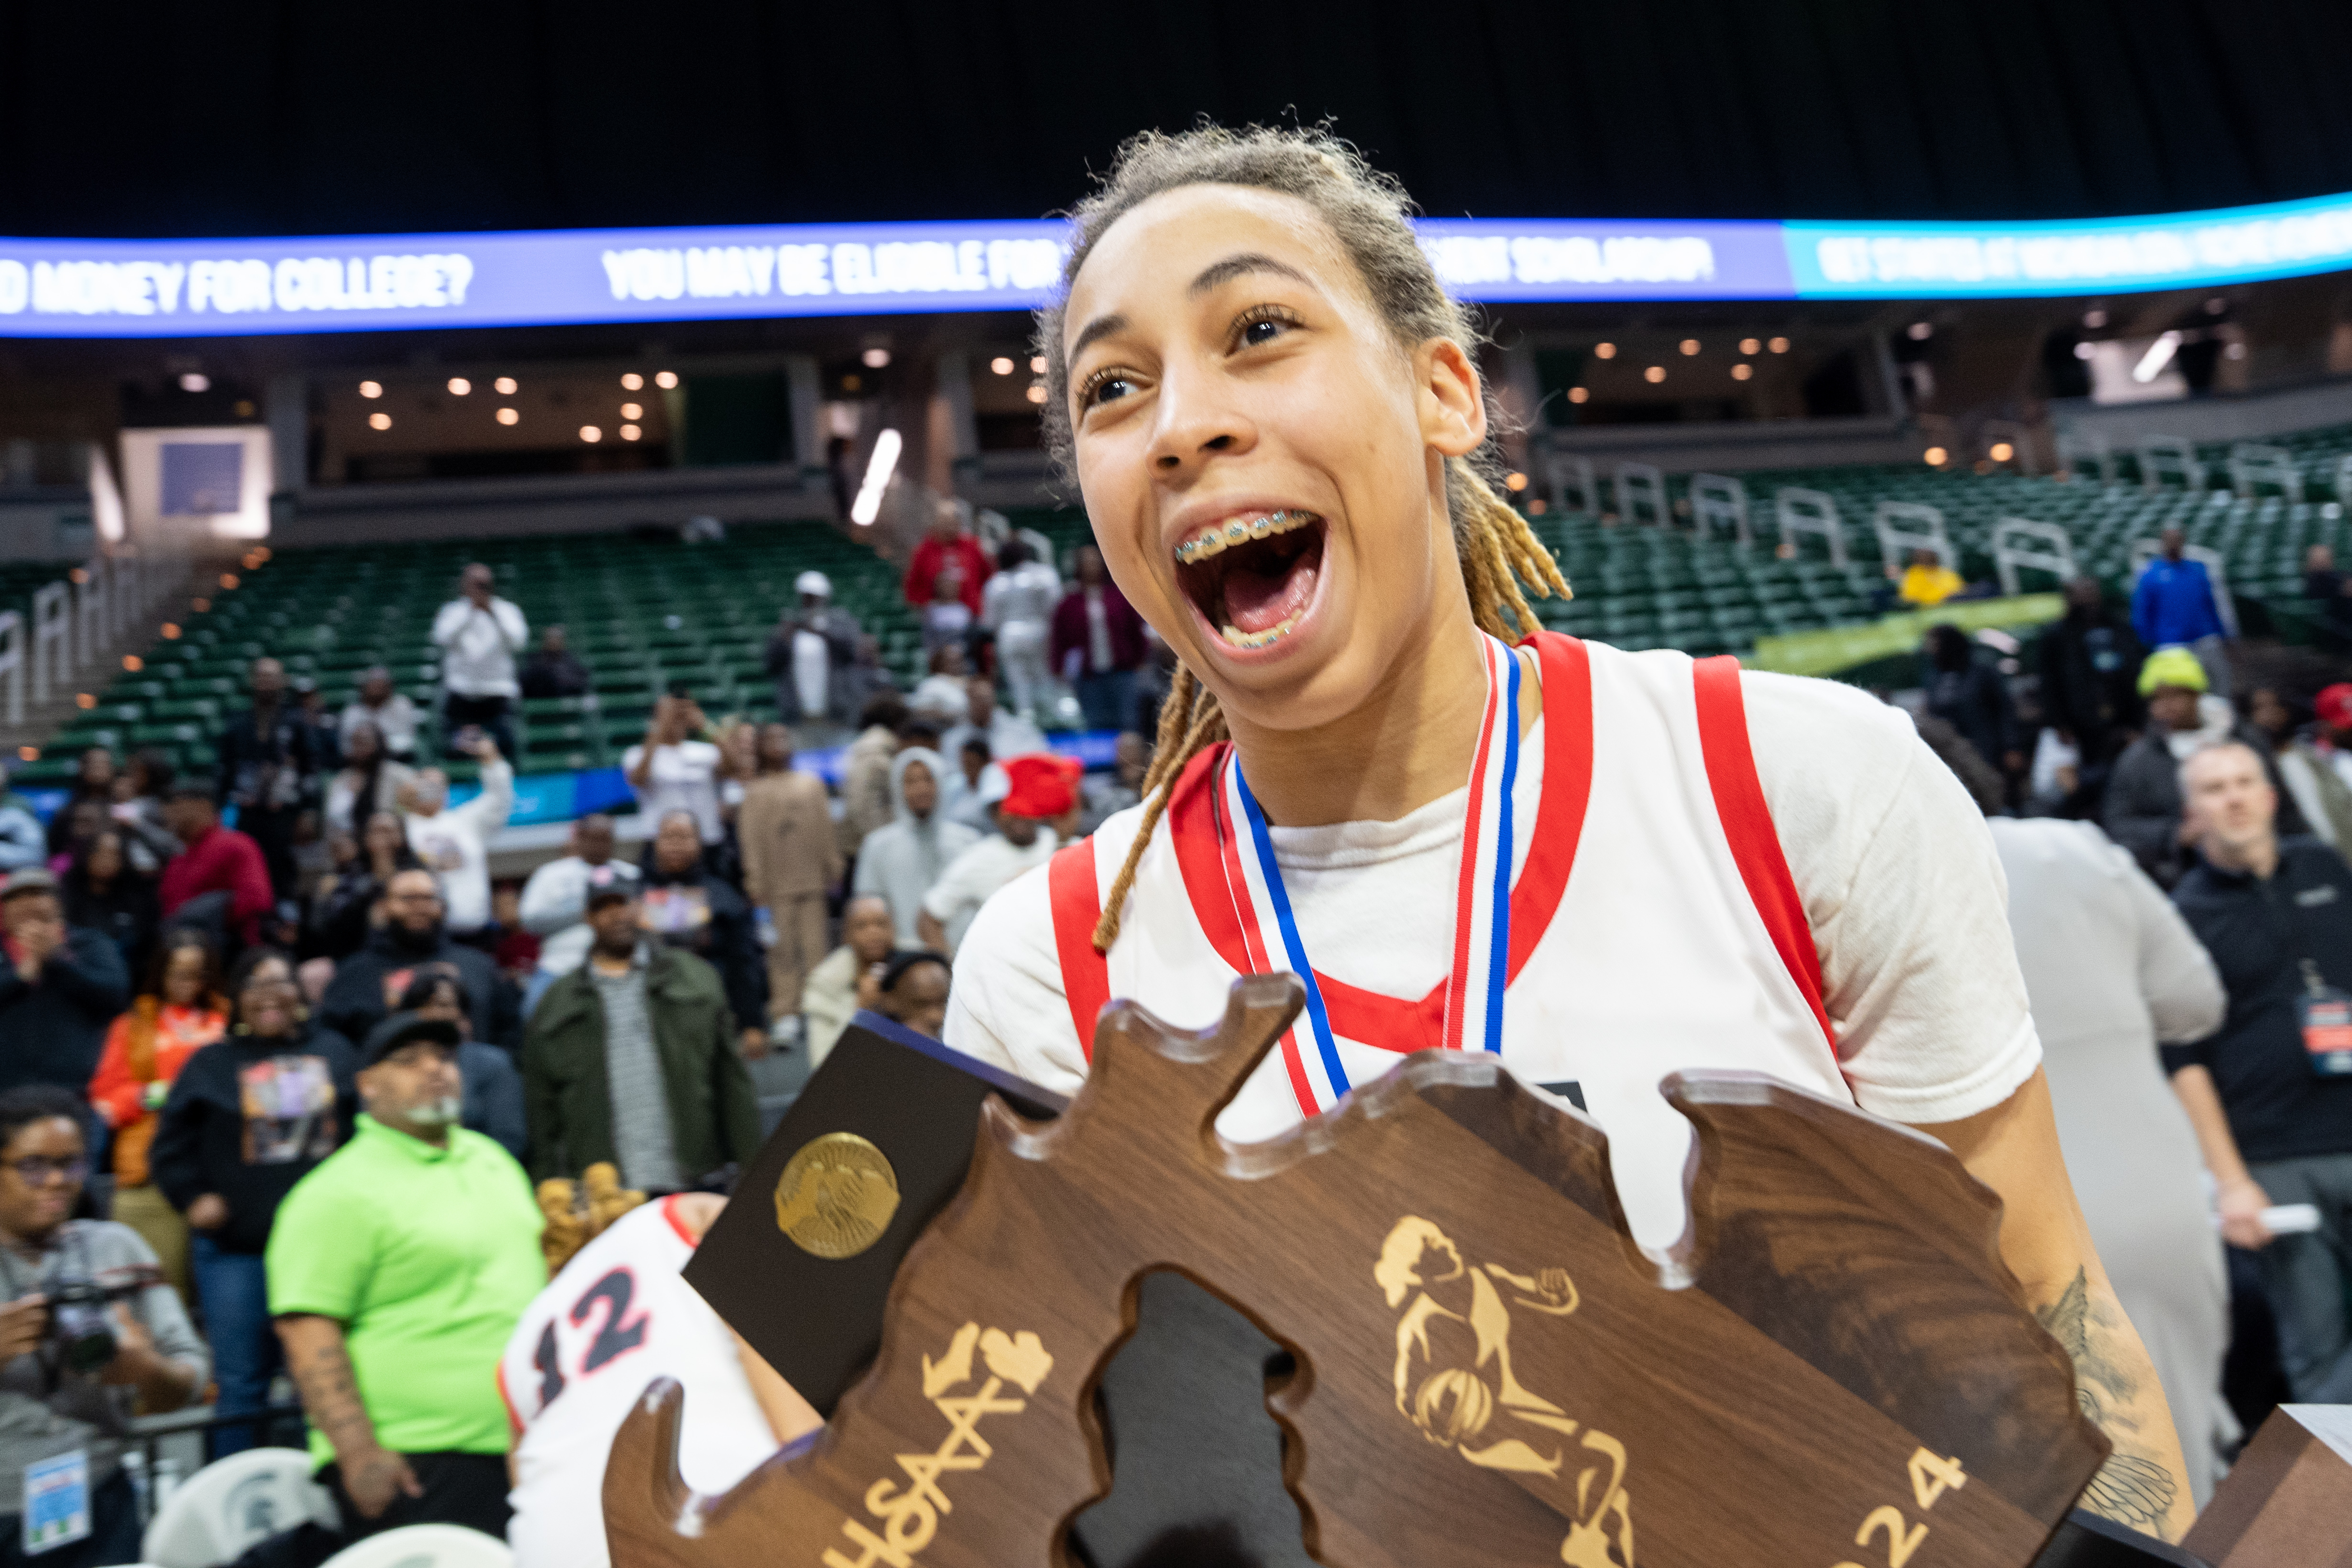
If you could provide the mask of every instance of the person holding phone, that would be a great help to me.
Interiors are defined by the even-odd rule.
[[[462,735],[469,727],[487,731],[497,739],[501,755],[513,756],[516,750],[510,707],[520,692],[516,660],[526,645],[530,630],[522,612],[511,601],[494,594],[495,577],[489,566],[478,562],[466,567],[461,576],[458,597],[444,604],[436,614],[430,638],[441,652],[446,753],[454,758],[471,754],[473,737]]]

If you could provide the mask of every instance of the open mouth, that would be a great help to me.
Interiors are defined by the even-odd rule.
[[[1266,648],[1296,628],[1312,603],[1321,572],[1327,524],[1319,516],[1299,509],[1246,511],[1228,517],[1181,543],[1176,549],[1180,583],[1205,621],[1228,646],[1244,652]]]

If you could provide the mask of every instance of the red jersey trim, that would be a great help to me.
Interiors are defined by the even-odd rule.
[[[676,1207],[679,1195],[673,1194],[662,1199],[662,1210],[663,1218],[678,1239],[691,1250],[698,1246],[698,1239],[679,1218]]]
[[[1589,659],[1580,641],[1540,632],[1529,640],[1538,654],[1545,724],[1544,781],[1529,852],[1512,891],[1509,980],[1515,980],[1540,940],[1563,896],[1587,811],[1593,763],[1592,697]],[[1217,777],[1227,749],[1222,744],[1195,758],[1177,782],[1168,814],[1185,885],[1204,933],[1225,963],[1241,974],[1257,972],[1235,914],[1235,894],[1228,883],[1217,814]],[[1440,1047],[1444,1042],[1445,982],[1420,998],[1398,998],[1353,987],[1317,971],[1317,978],[1334,1034],[1401,1053]]]
[[[1821,964],[1808,920],[1760,786],[1745,716],[1738,661],[1728,654],[1694,662],[1694,686],[1702,753],[1720,824],[1752,902],[1789,973],[1813,1014],[1835,1061],[1837,1042],[1824,1007]]]
[[[1048,889],[1058,961],[1072,1019],[1085,1059],[1090,1062],[1093,1040],[1099,1016],[1110,1000],[1106,957],[1095,949],[1092,937],[1101,912],[1093,836],[1089,836],[1056,852],[1048,862]]]

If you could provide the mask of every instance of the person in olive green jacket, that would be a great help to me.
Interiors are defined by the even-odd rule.
[[[529,1124],[529,1170],[534,1181],[578,1175],[600,1160],[616,1164],[626,1186],[654,1194],[703,1186],[722,1166],[749,1163],[761,1141],[755,1093],[738,1050],[739,1030],[716,969],[693,955],[646,940],[634,887],[617,884],[592,892],[586,911],[594,943],[585,963],[548,987],[529,1023],[521,1055]]]

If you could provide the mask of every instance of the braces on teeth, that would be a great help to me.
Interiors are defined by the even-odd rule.
[[[1228,623],[1219,629],[1220,637],[1232,645],[1247,651],[1265,647],[1284,637],[1297,623],[1298,617],[1295,614],[1263,632],[1246,633]]]
[[[1234,519],[1211,528],[1177,547],[1176,555],[1181,564],[1191,564],[1223,552],[1226,549],[1290,531],[1312,520],[1314,514],[1286,509],[1249,521]]]

